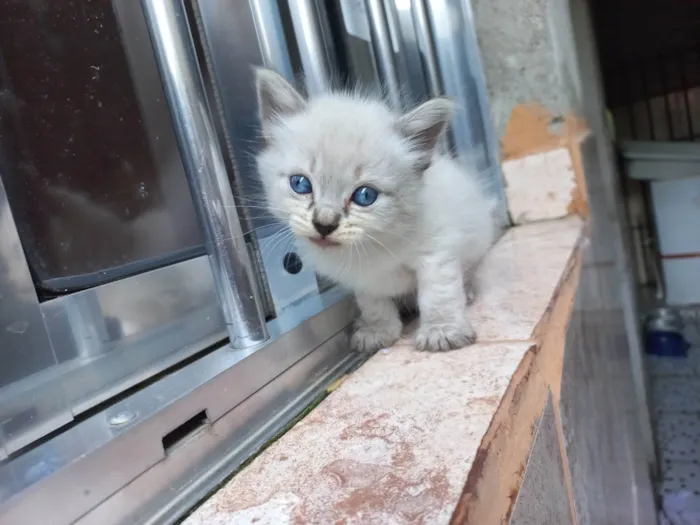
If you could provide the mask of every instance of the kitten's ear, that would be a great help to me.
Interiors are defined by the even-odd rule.
[[[443,98],[436,98],[426,102],[399,118],[398,125],[399,132],[413,143],[419,151],[425,154],[431,154],[451,118],[453,113],[454,105],[450,100]]]
[[[279,74],[269,69],[263,68],[255,68],[255,77],[260,121],[264,131],[266,126],[270,124],[274,119],[281,117],[290,116],[304,110],[307,102],[301,94],[283,77]]]

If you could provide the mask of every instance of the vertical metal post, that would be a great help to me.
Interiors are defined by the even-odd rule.
[[[400,87],[398,77],[395,61],[393,46],[387,15],[384,4],[382,0],[365,0],[366,6],[366,10],[368,13],[373,45],[375,51],[376,57],[383,83],[392,104],[396,110],[400,110],[402,106]]]
[[[208,254],[232,347],[236,349],[248,348],[261,343],[269,337],[256,290],[253,266],[246,246],[222,154],[207,105],[204,85],[197,64],[196,56],[187,22],[185,9],[181,0],[142,0],[143,9],[174,122],[175,129],[197,211],[205,233]]]
[[[436,97],[444,95],[441,83],[440,74],[434,47],[434,42],[427,12],[422,0],[413,0],[411,6],[413,15],[420,49],[423,53],[428,87],[431,97]]]
[[[254,21],[263,60],[265,65],[272,68],[289,80],[294,81],[294,73],[291,63],[278,6],[276,0],[251,0],[249,4]]]
[[[328,91],[331,87],[331,77],[321,23],[318,19],[317,7],[314,0],[289,0],[288,5],[295,33],[297,37],[297,43],[305,76],[307,90],[309,94],[314,95]]]
[[[411,3],[411,10],[413,17],[416,30],[419,47],[422,54],[430,97],[435,97],[444,96],[437,57],[436,58],[435,44],[429,19],[423,0],[413,0]],[[449,128],[440,141],[440,147],[443,153],[451,152],[454,148],[453,130]]]
[[[507,223],[505,191],[501,172],[498,140],[492,124],[485,77],[476,35],[471,3],[466,0],[413,0],[421,3],[429,22],[442,87],[445,95],[455,100],[460,110],[455,112],[451,123],[455,154],[469,161],[473,168],[488,176],[489,190],[499,201],[499,215],[503,225]]]

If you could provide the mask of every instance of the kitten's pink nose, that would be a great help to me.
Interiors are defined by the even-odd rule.
[[[322,236],[320,237],[325,237],[329,235],[337,229],[339,225],[339,220],[335,220],[329,223],[323,223],[313,219],[312,223],[317,232]]]

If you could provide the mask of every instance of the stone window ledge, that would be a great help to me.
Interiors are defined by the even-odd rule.
[[[578,246],[584,229],[581,219],[573,217],[512,227],[489,253],[479,272],[480,295],[469,311],[480,341],[472,347],[443,354],[418,353],[412,348],[410,336],[374,356],[350,376],[310,413],[242,470],[186,520],[186,525],[281,524],[292,523],[343,524],[464,523],[485,524],[508,523],[517,496],[538,423],[551,398],[558,399],[565,331],[571,310],[579,272]]]

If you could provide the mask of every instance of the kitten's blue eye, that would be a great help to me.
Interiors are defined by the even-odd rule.
[[[309,179],[303,175],[295,174],[290,177],[289,182],[291,188],[295,193],[300,194],[310,194],[312,191],[312,185]]]
[[[376,189],[368,186],[362,186],[357,188],[352,195],[351,200],[356,204],[364,207],[372,205],[376,201],[378,197],[379,193]]]

